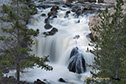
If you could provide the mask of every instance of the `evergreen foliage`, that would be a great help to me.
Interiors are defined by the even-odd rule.
[[[93,78],[99,77],[100,78],[110,78],[110,80],[87,80],[87,83],[90,84],[125,84],[126,82],[126,15],[122,13],[122,8],[121,8],[124,3],[123,4],[123,0],[117,0],[117,3],[114,8],[115,12],[112,14],[111,15],[108,9],[107,9],[100,14],[101,22],[100,26],[98,26],[96,30],[95,28],[94,31],[99,33],[99,35],[95,37],[95,42],[93,43],[91,45],[93,44],[94,48],[95,49],[91,50],[91,54],[92,52],[95,56],[94,60],[95,60],[94,64],[92,66],[94,70],[95,71],[91,72],[93,76]]]
[[[13,67],[16,69],[16,75],[18,83],[19,83],[20,79],[20,73],[23,69],[28,67],[32,67],[36,65],[37,65],[43,69],[50,70],[52,70],[52,67],[46,64],[45,62],[49,61],[47,57],[40,58],[30,53],[32,50],[31,51],[31,47],[33,43],[32,37],[33,38],[38,35],[39,31],[39,30],[28,29],[26,26],[30,17],[30,15],[35,13],[35,6],[33,5],[29,8],[28,6],[29,4],[30,3],[25,0],[13,0],[11,6],[7,6],[3,4],[1,13],[4,15],[1,17],[0,18],[1,23],[6,23],[10,25],[8,26],[2,26],[0,27],[3,33],[0,34],[0,44],[1,42],[0,51],[0,64],[1,76],[2,74],[2,69]]]

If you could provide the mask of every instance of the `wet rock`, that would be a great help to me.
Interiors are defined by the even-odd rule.
[[[52,28],[52,24],[51,26],[48,22],[44,27],[45,29],[49,29]]]
[[[71,12],[72,11],[67,11],[64,17],[65,18],[67,18]]]
[[[38,81],[34,81],[34,84],[47,84],[45,83],[39,79],[36,80]]]
[[[79,39],[80,37],[81,36],[77,35],[72,39]]]
[[[57,9],[56,11],[52,11],[48,13],[48,18],[50,18],[52,16],[56,16],[57,14]]]
[[[84,56],[79,50],[77,46],[76,48],[72,48],[74,49],[72,50],[70,55],[68,67],[69,71],[80,74],[85,72],[86,70],[86,63],[84,57]]]
[[[53,16],[52,18],[57,18],[57,16]]]
[[[83,8],[80,6],[75,6],[72,8],[72,12],[75,12],[77,15],[78,16],[82,14],[83,12]]]
[[[40,15],[43,16],[43,17],[47,15],[44,13]]]
[[[56,5],[52,7],[51,10],[52,11],[57,11],[59,8],[60,7]]]
[[[57,31],[58,33],[58,29],[54,28],[50,31],[48,32],[44,32],[42,33],[46,36],[49,36],[54,35]]]
[[[85,6],[83,10],[91,10],[92,9],[91,5],[86,5],[88,6]]]
[[[49,18],[47,18],[43,21],[47,24],[49,24]]]
[[[62,78],[61,78],[57,81],[66,83],[66,81]]]
[[[49,35],[54,35],[57,31],[58,33],[58,29],[54,28],[49,32],[48,31]]]

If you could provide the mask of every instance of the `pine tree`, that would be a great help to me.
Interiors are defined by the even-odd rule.
[[[107,9],[100,14],[101,22],[100,26],[98,26],[96,30],[94,27],[94,31],[97,32],[98,32],[99,35],[95,36],[95,42],[93,42],[94,49],[90,51],[95,55],[94,61],[95,60],[94,64],[92,66],[94,70],[95,71],[97,72],[91,72],[94,78],[98,77],[101,78],[110,78],[110,80],[88,80],[87,83],[94,84],[125,84],[126,80],[126,71],[125,73],[126,67],[126,23],[126,15],[122,13],[122,8],[121,8],[123,4],[123,0],[117,0],[117,4],[114,7],[115,12],[112,15]]]
[[[31,47],[33,43],[32,37],[33,38],[38,35],[39,31],[39,30],[28,29],[26,26],[28,22],[28,18],[29,19],[31,14],[33,14],[33,9],[35,9],[35,7],[33,6],[29,8],[28,5],[30,3],[25,0],[15,0],[17,1],[12,1],[12,4],[14,5],[8,6],[4,5],[3,4],[1,13],[3,14],[3,17],[0,17],[0,20],[1,22],[9,24],[9,26],[5,26],[1,25],[1,29],[3,33],[0,36],[0,44],[1,42],[0,51],[0,68],[5,68],[15,67],[16,71],[16,73],[17,83],[19,84],[20,78],[20,73],[24,68],[28,67],[32,67],[36,65],[36,64],[43,69],[50,70],[52,70],[52,67],[46,64],[45,62],[49,61],[47,57],[40,58],[30,53],[32,50],[31,51]]]

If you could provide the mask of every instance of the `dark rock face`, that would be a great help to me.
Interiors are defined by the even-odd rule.
[[[44,27],[45,29],[49,29],[52,28],[52,24],[51,26],[48,22]]]
[[[86,70],[86,65],[85,61],[84,56],[79,50],[77,46],[76,48],[73,48],[72,52],[71,52],[68,66],[69,71],[74,72],[79,74],[85,72]]]
[[[66,81],[62,78],[61,78],[57,81],[66,83]]]

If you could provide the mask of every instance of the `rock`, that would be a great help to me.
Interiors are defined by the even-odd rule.
[[[42,33],[46,36],[54,35],[57,31],[58,33],[58,29],[54,28],[50,31],[48,32],[44,32]]]
[[[47,24],[49,24],[49,18],[46,18],[44,22]]]
[[[36,80],[38,81],[34,81],[34,84],[47,84],[45,83],[39,79]]]
[[[64,3],[68,6],[71,6],[71,2],[68,0],[66,0],[66,3]]]
[[[72,39],[79,39],[80,37],[81,36],[77,35]]]
[[[40,15],[43,16],[43,17],[47,15],[44,13]]]
[[[59,8],[60,7],[56,5],[52,7],[51,10],[52,11],[57,11]]]
[[[61,78],[57,81],[66,83],[66,81],[62,78]]]
[[[93,36],[93,37],[98,35],[98,32],[94,32],[93,28],[95,28],[96,29],[98,25],[100,25],[101,20],[99,16],[97,15],[99,14],[92,16],[90,17],[88,25],[89,25],[89,28]]]
[[[79,50],[77,46],[75,49],[74,47],[70,55],[68,67],[69,71],[80,74],[85,72],[86,70],[86,63],[84,57],[84,56]]]
[[[57,16],[53,16],[52,18],[57,18]]]
[[[48,18],[50,18],[52,16],[56,16],[57,14],[57,10],[55,11],[50,11],[48,14]]]
[[[70,15],[68,14],[72,12],[68,11],[67,11],[64,17],[65,18],[66,18]]]
[[[73,48],[71,54],[70,53],[70,58],[78,53],[78,47],[74,47],[76,48]]]
[[[89,38],[93,41],[94,41],[93,34],[91,32],[89,35]]]
[[[48,31],[49,35],[54,35],[57,31],[58,33],[58,29],[54,28],[49,32]]]
[[[86,5],[88,6],[85,6],[83,10],[91,10],[92,9],[91,5]]]
[[[72,8],[72,12],[75,12],[77,15],[78,16],[82,14],[83,12],[83,8],[80,6],[75,6]]]
[[[52,28],[52,24],[51,26],[48,22],[44,27],[45,29],[49,29]]]

